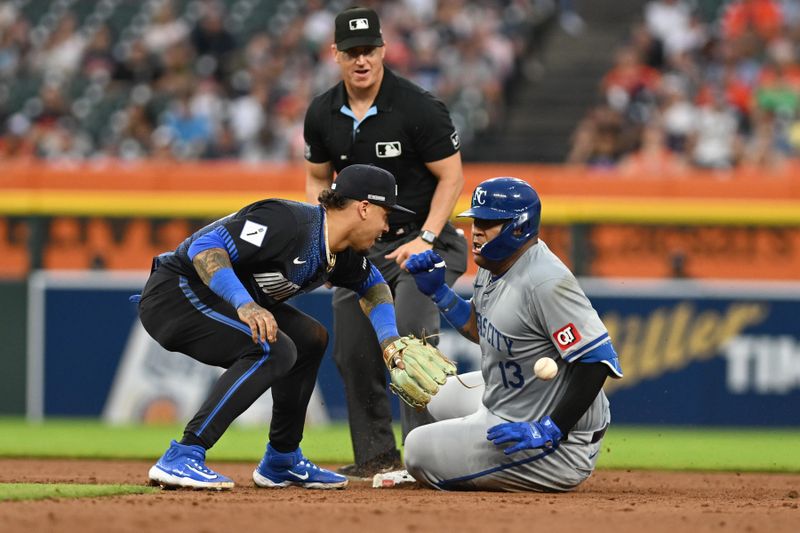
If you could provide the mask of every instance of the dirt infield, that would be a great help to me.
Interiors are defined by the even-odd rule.
[[[255,489],[250,480],[253,464],[213,464],[209,465],[234,478],[238,487],[228,492],[161,491],[157,494],[66,500],[0,502],[0,530],[4,533],[51,531],[68,532],[127,532],[160,531],[201,533],[263,531],[297,533],[312,532],[337,533],[373,532],[390,533],[547,532],[586,532],[601,533],[704,531],[800,532],[800,475],[759,474],[678,473],[600,470],[573,494],[444,493],[417,488],[373,489],[366,483],[354,483],[343,491],[317,491],[294,488],[278,490]],[[145,483],[149,462],[132,461],[0,460],[0,482],[117,483],[134,484]]]

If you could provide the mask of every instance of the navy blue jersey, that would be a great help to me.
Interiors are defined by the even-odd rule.
[[[213,231],[222,237],[236,274],[256,302],[264,308],[300,293],[309,292],[329,281],[334,285],[356,290],[367,281],[372,265],[366,258],[349,248],[337,254],[333,269],[329,265],[326,250],[324,224],[325,210],[319,206],[285,200],[269,199],[250,204],[239,211],[209,224],[182,242],[171,256],[163,258],[161,265],[179,274],[193,279],[200,279],[188,255],[189,248],[196,239]]]

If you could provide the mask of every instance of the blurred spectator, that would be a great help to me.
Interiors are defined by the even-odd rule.
[[[31,66],[36,71],[55,74],[63,78],[72,74],[79,67],[86,41],[82,34],[76,31],[77,27],[77,20],[74,14],[67,12],[59,21],[55,29],[42,49],[33,52],[31,59]]]
[[[688,4],[682,0],[652,0],[645,7],[645,21],[648,30],[661,44],[665,54],[669,56],[697,49],[707,40],[707,34],[705,26],[699,16],[692,13]]]
[[[219,80],[223,80],[229,72],[229,60],[237,45],[235,37],[224,26],[224,4],[215,1],[204,4],[202,17],[191,32],[190,39],[198,58],[207,58],[213,60],[212,72]]]
[[[621,174],[634,176],[640,178],[657,177],[664,174],[678,174],[687,168],[683,157],[668,147],[665,133],[660,124],[657,120],[653,120],[644,127],[641,137],[641,144],[636,150],[623,158],[619,166]]]
[[[42,89],[40,95],[41,107],[34,117],[32,126],[29,132],[30,138],[33,142],[36,156],[45,159],[80,159],[88,156],[92,144],[85,134],[77,129],[75,120],[69,115],[69,111],[61,90],[57,85],[46,84]]]
[[[161,53],[187,38],[189,31],[187,24],[182,20],[176,17],[171,0],[160,0],[156,7],[156,12],[152,22],[145,30],[142,37],[145,45],[149,52],[156,54]]]
[[[331,40],[332,14],[342,8],[340,0],[317,0],[281,4],[265,11],[266,2],[205,0],[149,0],[145,2],[80,2],[80,19],[71,10],[78,2],[52,2],[44,12],[30,12],[30,24],[21,14],[25,2],[0,2],[0,88],[0,95],[8,109],[0,109],[2,119],[20,113],[31,121],[31,128],[14,128],[26,137],[26,146],[43,147],[43,134],[58,137],[68,133],[80,141],[79,148],[35,150],[36,154],[54,158],[62,151],[69,157],[107,155],[129,158],[239,157],[255,160],[278,160],[300,157],[299,131],[303,114],[302,103],[331,85],[339,74],[327,45]],[[406,0],[395,2],[373,0],[368,3],[381,11],[385,39],[392,42],[386,63],[446,99],[464,146],[502,117],[506,88],[530,51],[532,28],[557,4],[533,0]],[[42,114],[43,101],[35,96],[43,84],[61,87],[58,119],[44,128],[52,109]],[[6,128],[0,130],[0,142],[5,147],[19,145],[17,135]],[[202,131],[200,146],[185,138]],[[50,147],[64,143],[47,142]],[[238,146],[230,147],[231,137]]]
[[[719,169],[731,169],[737,164],[742,153],[742,145],[738,130],[737,118],[733,110],[728,106],[723,93],[718,90],[712,90],[709,101],[700,107],[697,120],[689,138],[689,154],[694,165],[702,168]]]
[[[664,66],[665,62],[663,42],[655,37],[644,22],[638,21],[632,26],[630,41],[630,45],[641,59],[644,65],[661,70]]]
[[[172,45],[164,51],[161,57],[163,68],[163,73],[158,79],[155,84],[155,89],[167,95],[174,95],[191,89],[196,81],[195,74],[193,67],[194,52],[188,42],[184,41],[180,41]]]
[[[644,8],[644,23],[632,26],[630,44],[620,50],[614,66],[603,79],[602,96],[625,120],[606,130],[617,133],[627,167],[644,155],[645,146],[657,146],[656,138],[661,130],[664,146],[688,163],[701,168],[727,169],[743,163],[766,168],[780,167],[787,158],[798,156],[797,142],[800,137],[800,66],[795,55],[800,48],[800,3],[793,0],[734,0],[717,9],[703,3],[685,0],[650,0]],[[610,116],[607,109],[601,107],[589,112],[574,134],[570,161],[592,164],[599,153],[612,153],[597,147],[611,144],[608,139],[598,142],[599,122],[614,123],[597,117]],[[659,159],[653,147],[649,160],[653,165]],[[634,145],[640,146],[635,157],[630,151]],[[637,143],[627,144],[628,137],[638,139]],[[614,160],[605,155],[601,161]],[[720,29],[715,35],[711,27]]]
[[[108,26],[102,25],[94,33],[89,42],[82,59],[82,74],[91,79],[95,79],[101,77],[105,79],[110,79],[116,67],[114,59],[111,51],[112,37]]]
[[[324,3],[320,0],[310,0],[306,2],[306,12],[309,13],[304,23],[303,30],[303,35],[308,47],[312,52],[316,52],[324,45],[331,42],[331,29],[334,24],[334,14],[325,8]]]
[[[644,17],[647,28],[655,38],[664,43],[677,36],[688,31],[689,27],[690,11],[688,4],[682,0],[652,0],[646,4],[644,11]]]
[[[159,80],[163,73],[163,68],[159,65],[154,57],[150,55],[142,40],[134,40],[130,45],[126,52],[120,52],[125,55],[121,60],[116,62],[112,77],[116,81],[135,85],[142,83],[149,84]]]
[[[213,140],[208,146],[206,150],[203,154],[203,159],[234,159],[240,157],[240,146],[236,139],[233,131],[227,122],[220,125]]]
[[[752,34],[765,41],[769,41],[779,33],[783,20],[779,3],[773,0],[734,0],[726,5],[722,20],[722,29],[723,35],[726,39],[735,40]]]
[[[40,93],[40,98],[41,106],[38,112],[34,113],[33,117],[34,128],[40,130],[45,130],[53,127],[60,121],[68,115],[68,109],[61,90],[59,86],[50,84],[46,84],[42,89]]]
[[[245,152],[252,153],[260,131],[266,125],[266,110],[269,99],[269,86],[265,83],[258,83],[253,85],[251,92],[234,100],[229,107],[230,127],[238,143],[242,145]]]
[[[23,18],[13,18],[17,16],[8,9],[4,9],[6,14],[0,23],[0,79],[13,77],[18,69],[23,58],[27,52],[30,46],[28,37],[29,31],[29,23]],[[11,4],[5,4],[5,6],[11,6]]]
[[[650,100],[657,89],[660,79],[660,74],[657,70],[642,63],[638,53],[634,48],[627,46],[619,49],[616,54],[614,67],[606,75],[602,81],[602,87],[607,101],[610,106],[619,111],[625,111],[633,102],[643,100]]]
[[[574,135],[572,148],[567,160],[568,164],[584,164],[597,169],[605,169],[615,167],[625,152],[629,141],[626,137],[626,121],[620,112],[608,106],[598,106],[579,125]]]
[[[197,158],[204,152],[214,133],[212,123],[208,115],[198,113],[192,109],[191,100],[191,94],[187,91],[172,101],[170,108],[165,114],[163,125],[167,128],[171,140],[174,144],[174,151],[182,158]]]
[[[0,160],[7,159],[18,159],[32,157],[35,151],[35,147],[31,138],[27,135],[31,128],[31,123],[25,115],[20,113],[16,113],[9,118],[6,123],[4,135],[0,136]]]
[[[686,153],[687,141],[697,119],[697,109],[688,99],[686,87],[680,78],[673,76],[665,78],[663,86],[663,105],[661,113],[666,146],[672,151],[681,154]]]
[[[148,156],[153,151],[153,135],[155,127],[155,122],[150,111],[146,105],[142,103],[132,102],[124,111],[122,116],[123,124],[116,143],[117,149],[116,155],[124,159],[140,159]]]

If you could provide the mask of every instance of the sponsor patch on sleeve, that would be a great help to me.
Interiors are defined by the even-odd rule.
[[[253,222],[249,220],[246,220],[239,238],[258,247],[261,247],[267,231],[267,226]]]
[[[553,336],[559,348],[563,350],[568,348],[576,344],[582,340],[582,336],[574,324],[570,323],[553,333]]]

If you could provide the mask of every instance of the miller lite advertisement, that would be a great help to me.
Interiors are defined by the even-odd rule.
[[[578,279],[608,330],[624,372],[624,379],[606,381],[605,389],[611,402],[614,422],[630,424],[800,426],[800,331],[800,283],[755,283],[724,281],[652,280],[583,278]],[[129,295],[140,290],[144,280],[140,275],[129,280],[98,272],[85,276],[40,272],[32,278],[29,340],[28,413],[33,419],[45,416],[103,416],[114,423],[178,420],[192,412],[220,370],[202,365],[184,355],[164,351],[142,331]],[[309,423],[346,420],[347,413],[341,379],[328,352],[321,366],[309,414]],[[480,369],[480,349],[443,322],[438,347],[457,362],[460,373]],[[315,317],[332,331],[331,290],[322,289],[289,300],[294,306]],[[580,329],[570,321],[551,333],[553,344],[564,350],[582,339]],[[253,406],[252,417],[244,416],[242,422],[267,418],[271,407],[269,393]],[[461,279],[456,290],[469,299],[470,280]],[[70,316],[70,325],[66,328],[63,316]]]

